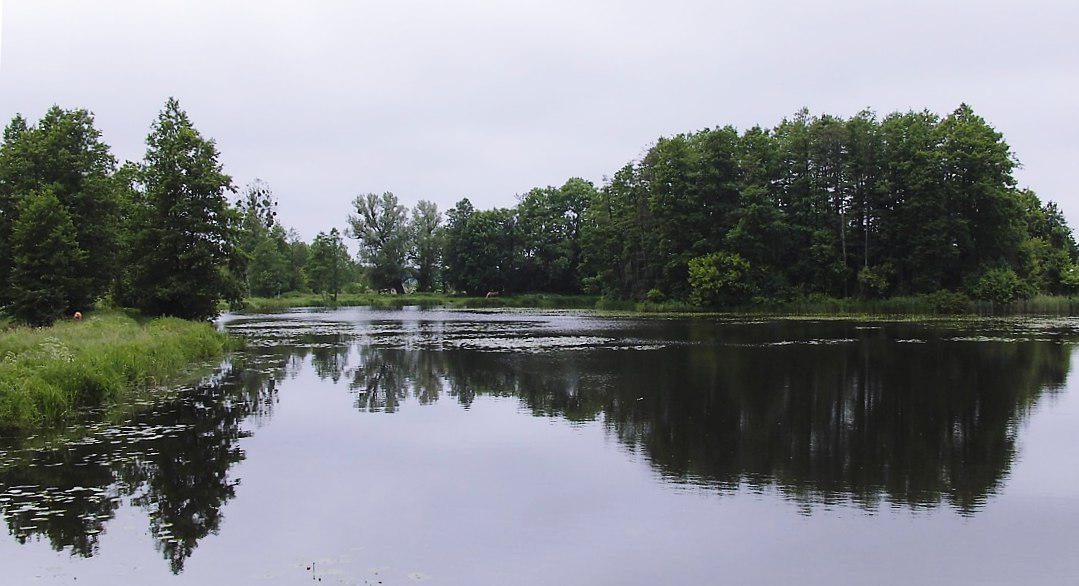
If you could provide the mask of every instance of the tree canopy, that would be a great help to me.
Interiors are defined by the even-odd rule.
[[[121,218],[120,203],[113,179],[117,163],[95,127],[92,114],[85,110],[66,110],[53,106],[36,125],[30,125],[20,116],[16,116],[5,130],[3,143],[0,147],[0,305],[12,299],[8,281],[12,276],[15,248],[30,245],[20,242],[14,231],[26,198],[41,198],[48,191],[62,209],[56,211],[67,216],[71,226],[70,242],[72,255],[65,260],[64,288],[56,292],[62,300],[59,312],[85,308],[108,290],[119,260],[117,255]],[[24,237],[32,233],[25,225]]]
[[[582,282],[587,289],[616,297],[639,298],[656,289],[675,299],[717,299],[709,293],[720,283],[703,284],[705,259],[738,258],[740,287],[758,299],[787,299],[815,293],[838,297],[922,294],[945,290],[980,295],[976,282],[991,271],[1011,270],[1034,290],[1061,292],[1066,286],[1061,277],[1075,266],[1075,242],[1051,203],[1043,205],[1034,194],[1017,189],[1012,173],[1017,163],[1003,137],[965,104],[944,119],[928,112],[894,113],[880,120],[868,110],[846,120],[830,116],[815,117],[803,110],[772,129],[753,128],[740,134],[728,127],[661,139],[639,161],[622,168],[594,198],[586,213]],[[693,260],[700,259],[696,279],[687,279]],[[719,271],[727,282],[734,273]]]
[[[43,324],[110,294],[114,301],[149,312],[205,320],[224,302],[238,303],[245,295],[276,296],[292,291],[317,291],[333,298],[342,290],[406,291],[591,293],[615,299],[680,301],[704,307],[742,307],[814,296],[876,298],[944,293],[1002,305],[1038,293],[1079,294],[1079,248],[1059,206],[1018,185],[1012,173],[1019,163],[1001,134],[965,103],[944,117],[928,111],[895,112],[881,118],[868,109],[846,118],[800,110],[773,127],[717,127],[657,139],[641,156],[618,169],[599,186],[580,178],[522,192],[512,207],[479,210],[465,197],[443,214],[430,200],[421,200],[410,210],[390,191],[355,195],[352,212],[308,243],[282,225],[276,197],[268,182],[255,178],[232,200],[235,187],[221,165],[214,140],[202,137],[175,99],[169,99],[150,129],[144,159],[117,165],[88,111],[52,108],[34,125],[17,115],[5,129],[0,147],[0,308],[22,322]],[[341,234],[355,238],[359,254],[351,256]]]

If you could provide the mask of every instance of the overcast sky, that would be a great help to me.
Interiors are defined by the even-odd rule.
[[[1024,167],[1017,172],[1019,184],[1060,203],[1074,229],[1079,227],[1079,195],[1071,171],[1079,162],[1079,32],[1079,3],[1074,0],[741,0],[515,0],[0,0],[0,120],[5,125],[18,112],[35,122],[51,105],[92,110],[104,138],[120,161],[141,159],[148,129],[169,96],[176,97],[202,135],[216,140],[225,169],[240,188],[258,176],[268,182],[280,201],[280,219],[308,240],[321,230],[343,227],[356,194],[391,191],[408,207],[426,198],[445,210],[466,196],[480,209],[513,206],[516,195],[577,176],[600,183],[662,136],[726,125],[772,127],[802,107],[847,118],[866,107],[879,113],[927,109],[945,115],[964,101],[1003,134]]]

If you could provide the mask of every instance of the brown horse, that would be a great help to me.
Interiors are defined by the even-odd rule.
[[[489,299],[495,298],[499,296],[500,292],[498,291],[490,291],[486,293],[486,298]]]

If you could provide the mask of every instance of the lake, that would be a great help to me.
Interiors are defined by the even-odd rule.
[[[1079,339],[1079,319],[1054,319],[906,322],[620,317],[581,312],[345,309],[223,316],[220,326],[249,340],[213,376],[157,401],[133,405],[127,418],[45,436],[0,441],[0,506],[9,536],[0,538],[3,584],[442,584],[454,585],[651,584],[1079,584],[1079,382],[1070,369]]]

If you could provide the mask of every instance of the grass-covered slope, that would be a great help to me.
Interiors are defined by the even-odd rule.
[[[227,336],[217,331],[209,324],[168,318],[140,321],[118,312],[95,312],[82,321],[65,320],[47,328],[12,328],[0,332],[0,431],[17,431],[61,422],[71,417],[79,408],[102,406],[121,399],[131,392],[167,382],[199,363],[222,356],[227,344]]]

